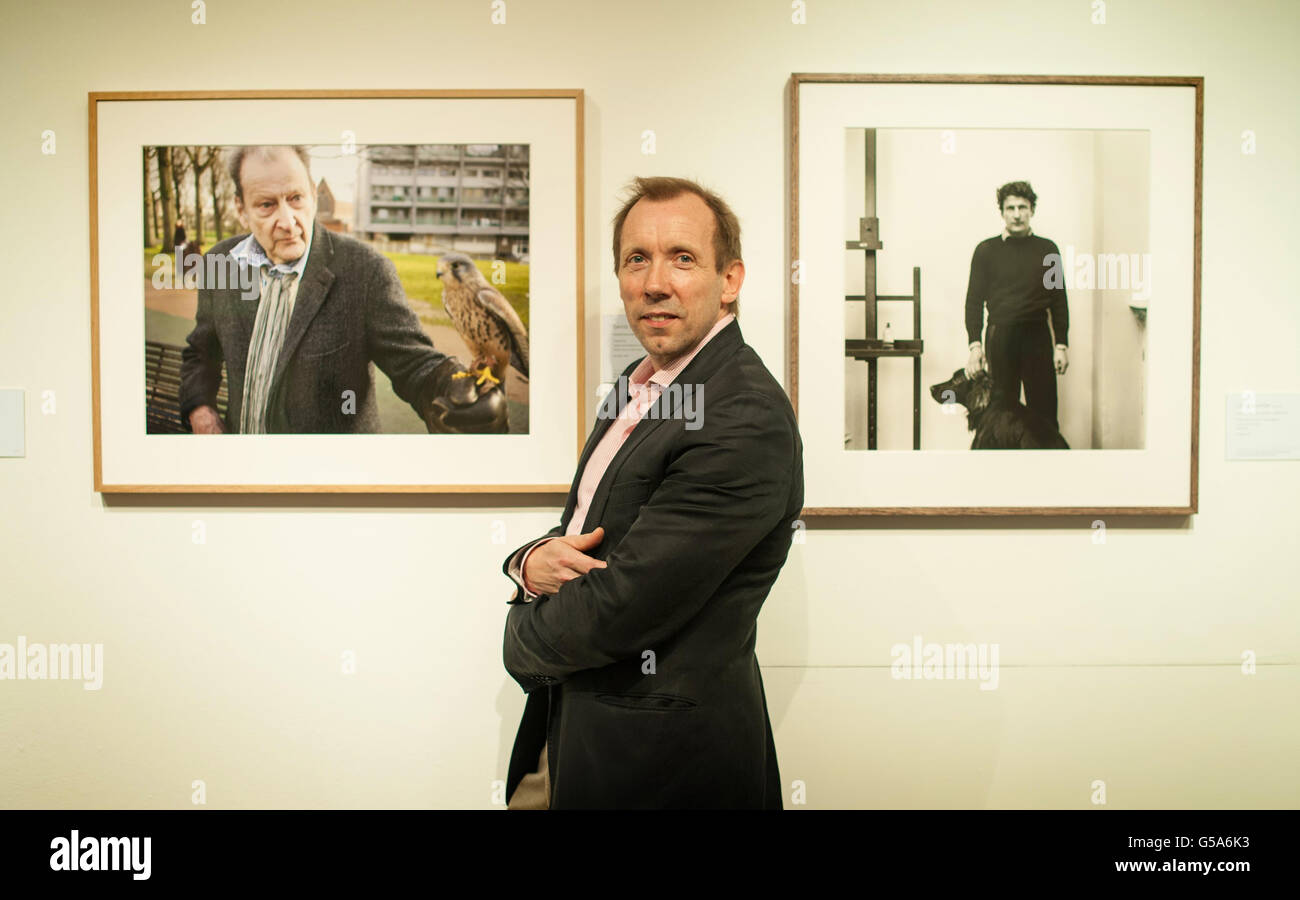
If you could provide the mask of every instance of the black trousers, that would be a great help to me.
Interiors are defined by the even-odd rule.
[[[1019,402],[1023,383],[1026,407],[1046,417],[1059,428],[1057,417],[1058,398],[1053,356],[1053,341],[1045,312],[1041,319],[987,325],[985,339],[985,353],[992,383],[990,405]]]

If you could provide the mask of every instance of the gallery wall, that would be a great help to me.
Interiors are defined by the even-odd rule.
[[[9,274],[0,303],[0,386],[26,391],[26,456],[0,460],[0,640],[103,643],[103,685],[96,691],[68,681],[0,681],[0,807],[191,807],[200,780],[208,807],[494,807],[525,696],[500,665],[508,582],[499,572],[504,553],[559,521],[556,498],[382,496],[103,496],[93,491],[86,92],[152,90],[553,87],[585,90],[587,421],[594,417],[601,316],[622,310],[607,250],[620,186],[638,173],[696,176],[731,200],[744,228],[743,336],[782,379],[787,355],[787,80],[792,71],[1194,75],[1205,76],[1199,513],[1183,519],[1106,518],[1103,535],[1092,518],[898,518],[810,522],[760,616],[758,644],[788,807],[1093,807],[1102,780],[1108,807],[1295,807],[1299,802],[1300,629],[1294,552],[1297,463],[1224,461],[1224,396],[1232,391],[1297,392],[1300,319],[1289,262],[1299,237],[1288,199],[1297,196],[1296,7],[1288,2],[1110,2],[865,3],[845,0],[630,4],[509,0],[427,4],[210,0],[199,25],[188,2],[2,6],[3,186],[9,212],[0,222]],[[1002,670],[996,691],[965,681],[901,681],[890,677],[891,645],[923,640],[998,643]]]

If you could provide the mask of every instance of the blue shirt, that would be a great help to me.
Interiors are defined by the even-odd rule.
[[[310,251],[310,246],[314,231],[314,226],[312,232],[306,235],[306,243],[307,249],[300,258],[291,264],[276,264],[271,261],[252,233],[230,250],[229,255],[243,265],[258,269],[264,266],[269,268],[272,273],[283,275],[291,273],[296,273],[300,282]]]

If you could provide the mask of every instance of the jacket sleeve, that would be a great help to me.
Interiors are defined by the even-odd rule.
[[[792,424],[770,398],[754,391],[726,396],[704,407],[705,426],[697,431],[684,431],[687,443],[667,469],[666,476],[642,508],[627,534],[605,559],[607,565],[564,584],[556,594],[511,607],[507,619],[504,656],[506,668],[526,691],[563,680],[574,673],[635,657],[676,633],[708,603],[724,580],[786,514],[794,468],[796,438]]]
[[[183,350],[180,374],[179,407],[182,425],[186,432],[191,430],[188,417],[191,411],[202,404],[216,408],[224,358],[220,340],[213,322],[211,290],[201,288],[198,292],[195,326],[187,337]],[[238,423],[229,423],[233,427],[238,427]]]
[[[370,357],[390,379],[398,396],[410,404],[422,418],[434,397],[435,371],[449,358],[435,348],[407,301],[405,293],[395,268],[390,260],[376,253],[369,261],[365,287],[366,340]]]
[[[519,586],[514,595],[508,603],[529,602],[535,598],[527,589],[523,581],[522,569],[516,570],[516,565],[521,567],[524,559],[530,550],[544,542],[563,535],[563,526],[555,526],[542,537],[529,542],[515,550],[506,558],[502,568],[503,573]]]

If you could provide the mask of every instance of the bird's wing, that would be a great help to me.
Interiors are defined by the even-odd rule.
[[[515,363],[521,374],[527,376],[529,367],[529,348],[527,332],[519,316],[500,293],[490,287],[478,290],[478,300],[489,314],[507,329],[512,338],[512,356],[516,359]]]

